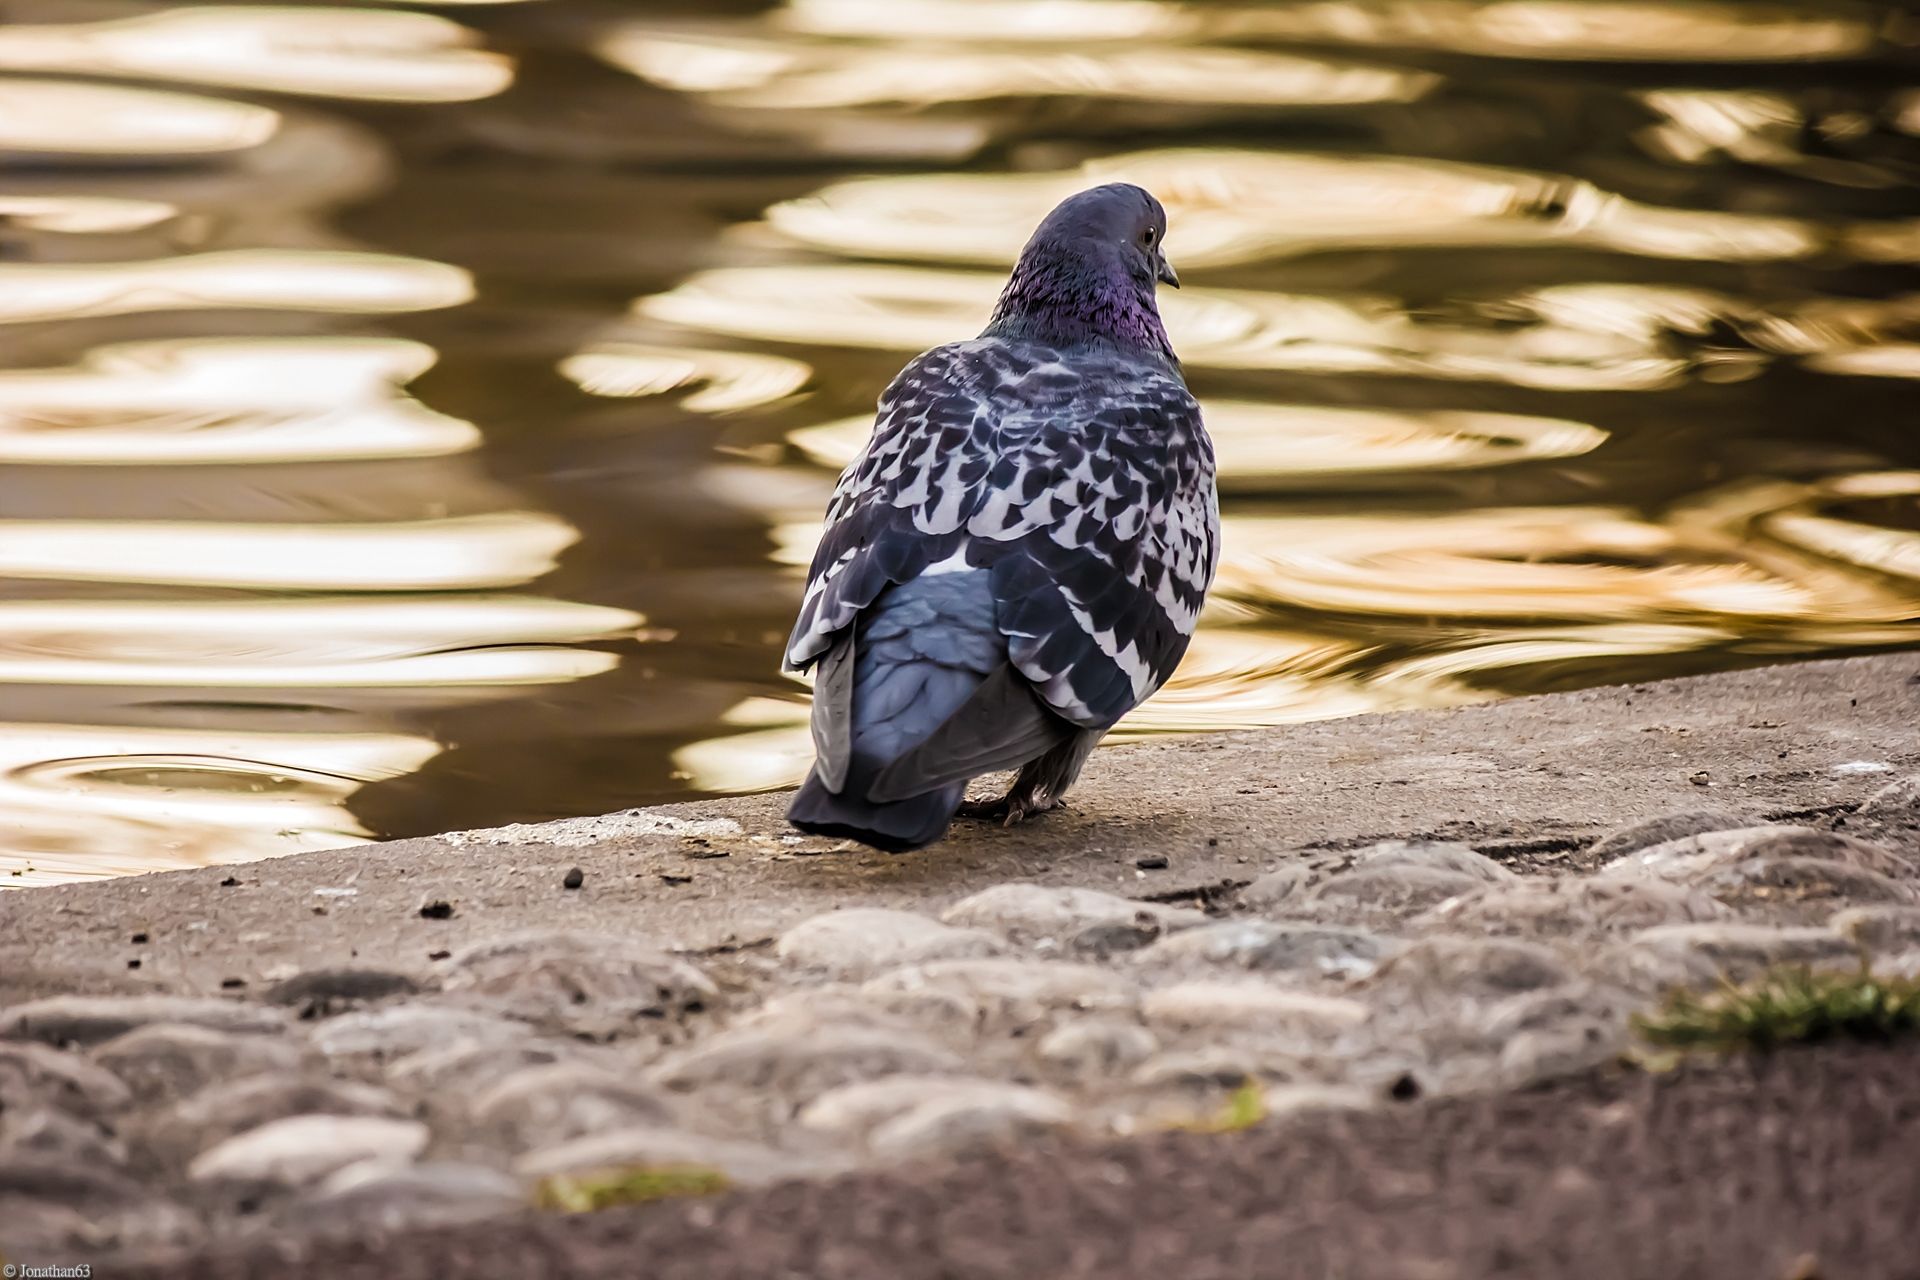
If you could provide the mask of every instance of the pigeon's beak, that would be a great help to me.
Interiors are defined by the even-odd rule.
[[[1158,281],[1175,288],[1180,288],[1180,280],[1174,268],[1162,253],[1156,253],[1155,257],[1156,271],[1156,277]]]

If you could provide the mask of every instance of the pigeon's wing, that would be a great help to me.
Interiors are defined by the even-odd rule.
[[[907,582],[954,556],[969,539],[964,523],[981,502],[994,454],[993,370],[973,349],[983,344],[965,343],[931,350],[908,364],[880,397],[874,432],[863,452],[843,472],[828,507],[824,532],[812,561],[801,609],[786,650],[786,666],[799,671],[818,661],[889,584]]]
[[[991,568],[994,604],[1011,662],[1053,712],[1080,727],[1106,728],[1163,683],[1183,655],[1215,566],[1219,540],[1212,451],[1197,406],[1177,373],[1166,365],[1030,348],[984,339],[931,350],[908,365],[881,398],[874,437],[839,480],[786,656],[797,670],[816,662],[887,586],[930,572]]]
[[[853,630],[849,628],[841,634],[818,663],[810,720],[811,733],[816,749],[816,768],[828,789],[836,793],[844,788],[851,761],[852,719],[852,701],[856,662],[856,642]]]
[[[1117,360],[1108,366],[1090,365],[1073,378],[1030,379],[1029,406],[1002,425],[1002,450],[987,479],[987,499],[967,520],[976,558],[992,564],[999,628],[1008,639],[1010,660],[1056,713],[1078,726],[1105,729],[1160,687],[1172,673],[1187,648],[1218,559],[1219,524],[1212,449],[1195,402],[1176,372]]]

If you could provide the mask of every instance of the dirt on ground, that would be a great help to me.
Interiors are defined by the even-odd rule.
[[[1663,1075],[1613,1069],[1521,1093],[1419,1102],[1389,1111],[1311,1115],[1225,1134],[1173,1132],[1102,1147],[1063,1144],[987,1152],[950,1162],[569,1217],[532,1215],[473,1227],[267,1245],[220,1256],[112,1268],[118,1280],[234,1280],[243,1277],[513,1280],[644,1276],[652,1280],[904,1280],[913,1276],[954,1280],[1244,1280],[1248,1277],[1377,1280],[1544,1278],[1559,1280],[1903,1280],[1920,1274],[1920,1049],[1830,1046],[1688,1066]]]

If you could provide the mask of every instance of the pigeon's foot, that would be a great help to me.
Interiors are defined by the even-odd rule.
[[[1029,792],[1023,793],[1017,789],[998,799],[963,802],[956,812],[956,816],[997,822],[1006,828],[1017,825],[1029,818],[1062,806],[1063,802],[1060,798],[1042,798]]]

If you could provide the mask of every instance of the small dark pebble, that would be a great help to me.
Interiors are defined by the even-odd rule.
[[[450,958],[452,953],[448,950],[441,949],[427,953],[429,961],[441,961]]]
[[[668,873],[661,873],[659,878],[667,885],[683,885],[691,883],[694,878],[690,875],[679,875]]]
[[[1142,870],[1161,870],[1170,867],[1168,856],[1157,854],[1142,855],[1135,860],[1136,867]]]
[[[149,940],[149,935],[145,932],[137,932],[131,935],[130,942],[135,945],[146,944]]]
[[[1417,1079],[1410,1073],[1405,1073],[1395,1079],[1389,1088],[1388,1093],[1393,1100],[1404,1102],[1418,1099],[1422,1093],[1422,1089]]]
[[[702,847],[700,848],[689,848],[684,855],[691,859],[706,860],[724,858],[730,856],[727,850]]]
[[[310,1009],[317,1015],[341,1012],[358,1002],[378,1000],[392,996],[418,994],[420,986],[405,975],[379,970],[341,967],[311,970],[286,979],[269,988],[264,997],[269,1003]]]
[[[454,916],[455,910],[451,903],[441,900],[425,903],[419,910],[419,915],[423,918],[437,920],[445,920]]]
[[[1149,918],[1144,922],[1106,922],[1088,926],[1071,937],[1070,944],[1076,951],[1102,957],[1140,949],[1156,940],[1163,931]]]
[[[238,989],[246,987],[248,984],[246,979],[235,977],[232,977],[221,980],[220,986],[224,989]]]
[[[238,886],[241,882],[237,877],[229,876],[219,882],[220,887],[231,887]]]
[[[136,970],[142,967],[142,960],[138,958],[127,960],[127,968],[131,970]]]
[[[585,878],[583,869],[576,866],[565,873],[562,882],[563,889],[576,890],[582,887]]]

